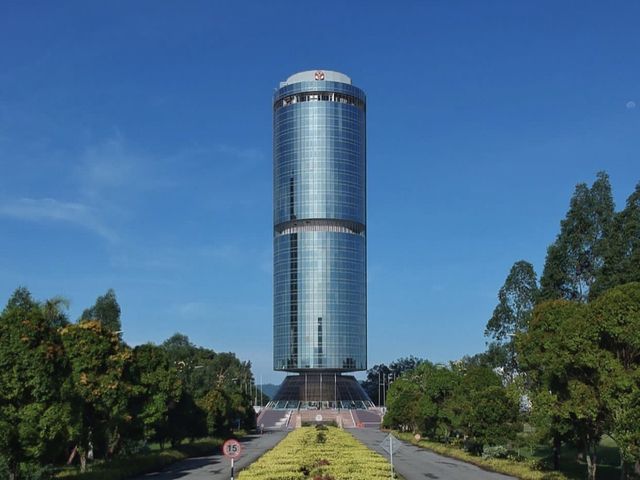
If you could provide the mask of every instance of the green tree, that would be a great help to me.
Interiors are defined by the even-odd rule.
[[[532,312],[539,295],[537,277],[533,266],[528,262],[521,260],[515,262],[498,294],[498,302],[485,328],[485,336],[491,337],[494,341],[490,346],[490,352],[497,361],[499,357],[495,354],[499,352],[504,359],[502,364],[498,365],[503,371],[508,379],[512,380],[517,369],[517,362],[513,338],[517,333],[526,331]]]
[[[601,394],[609,412],[610,424],[608,428],[609,435],[615,440],[621,451],[623,479],[629,464],[640,465],[640,309],[640,283],[629,283],[607,291],[590,304],[588,320],[590,324],[597,326],[598,336],[596,340],[600,349],[606,354],[606,362],[602,362],[607,369],[602,379]]]
[[[531,419],[536,427],[539,438],[552,441],[554,469],[559,469],[561,443],[570,437],[571,425],[563,416],[560,395],[566,388],[565,366],[569,360],[565,357],[554,364],[554,355],[548,351],[547,344],[560,351],[560,355],[565,353],[557,341],[565,322],[582,309],[580,305],[562,301],[542,303],[535,308],[527,333],[516,338],[516,345],[522,370],[527,373],[532,404]]]
[[[172,410],[177,408],[179,402],[182,397],[183,383],[180,379],[176,366],[170,361],[166,352],[163,348],[150,344],[134,347],[130,372],[132,382],[138,387],[136,396],[132,398],[131,411],[136,421],[140,426],[144,439],[151,441],[157,441],[162,444],[175,437],[170,430],[169,418]]]
[[[519,404],[507,391],[498,375],[487,367],[474,367],[461,372],[462,377],[443,407],[448,414],[453,427],[465,438],[465,446],[471,453],[480,454],[485,445],[499,445],[504,444],[513,439],[520,427],[519,420]]]
[[[249,366],[238,361],[233,354],[223,353],[216,357],[217,363],[214,368],[218,368],[216,382],[213,386],[198,402],[206,414],[207,430],[210,435],[223,435],[231,433],[233,429],[242,427],[250,429],[255,428],[255,413],[251,404],[251,397],[249,391],[242,388],[242,370]]]
[[[103,296],[99,296],[93,306],[84,310],[81,316],[80,321],[96,320],[100,322],[104,328],[113,332],[121,332],[121,323],[120,319],[121,311],[120,307],[117,301],[115,293],[113,289],[109,289]]]
[[[425,362],[425,360],[412,356],[407,357],[402,357],[392,362],[389,366],[390,373],[394,379],[399,377],[406,372],[411,371],[415,369],[420,365]]]
[[[69,307],[70,303],[65,297],[56,296],[43,302],[41,306],[43,311],[43,314],[48,323],[54,327],[62,327],[69,324],[69,320],[66,311]]]
[[[608,356],[598,346],[598,326],[589,319],[588,306],[563,300],[541,303],[536,307],[528,332],[519,336],[517,343],[522,367],[528,374],[532,387],[533,418],[540,420],[546,419],[548,424],[538,424],[539,429],[546,429],[556,448],[562,438],[572,437],[578,445],[583,448],[588,467],[588,478],[594,479],[596,471],[596,448],[602,436],[606,431],[609,413],[601,393],[610,371],[613,366]]]
[[[167,432],[161,436],[170,440],[171,444],[175,446],[181,441],[188,438],[199,438],[207,435],[207,419],[205,411],[196,403],[192,395],[184,389],[175,407],[169,410],[168,415]]]
[[[387,366],[384,364],[376,365],[367,371],[367,378],[360,383],[364,389],[375,404],[383,405],[388,390],[393,381],[398,378],[406,372],[409,372],[415,369],[420,365],[425,362],[425,360],[412,356],[397,359]]]
[[[255,415],[251,403],[251,386],[253,379],[250,362],[241,362],[232,352],[217,353],[209,349],[197,347],[191,343],[187,337],[181,334],[176,334],[162,344],[170,359],[177,367],[179,377],[183,379],[186,391],[191,398],[184,405],[185,410],[179,416],[189,410],[198,412],[193,418],[201,419],[204,415],[207,432],[222,434],[228,432],[239,423],[243,428],[253,428],[255,424]]]
[[[488,322],[484,334],[502,343],[511,341],[512,336],[527,329],[530,317],[538,296],[537,276],[532,265],[524,260],[520,260],[513,265],[505,281],[498,294],[498,303],[494,310],[491,318]]]
[[[449,413],[445,407],[446,403],[452,395],[460,381],[460,375],[451,369],[441,365],[435,365],[428,362],[423,362],[414,370],[406,374],[406,378],[420,386],[421,395],[418,404],[418,422],[422,433],[432,438],[443,438],[446,442],[451,435],[453,424]]]
[[[206,415],[207,434],[214,436],[219,435],[224,436],[229,435],[233,429],[233,422],[231,417],[233,414],[231,401],[229,393],[225,389],[220,387],[212,388],[201,400],[200,404]]]
[[[381,391],[383,383],[383,379],[390,373],[389,367],[384,364],[378,364],[367,370],[367,375],[365,380],[360,383],[374,404],[378,405],[382,405],[382,393]]]
[[[603,292],[613,287],[627,283],[640,281],[640,182],[627,200],[625,209],[615,215],[612,226],[604,243],[603,263],[602,267],[597,273],[595,283],[590,292],[590,298],[593,299]]]
[[[118,447],[122,438],[122,432],[128,430],[133,419],[128,409],[131,398],[138,393],[127,377],[132,355],[131,349],[121,342],[118,334],[103,326],[102,322],[95,320],[90,320],[66,326],[60,330],[65,351],[71,367],[71,372],[67,386],[72,409],[72,426],[71,439],[76,445],[80,458],[82,471],[86,470],[86,462],[89,451],[93,450],[104,457],[109,457]]]
[[[17,288],[0,317],[0,456],[8,469],[9,479],[19,479],[28,472],[55,461],[65,444],[70,415],[69,407],[62,396],[61,387],[68,370],[59,336],[52,320],[46,314],[46,308],[34,301],[26,288]]]
[[[583,183],[577,185],[570,203],[570,207],[565,218],[561,223],[561,229],[555,241],[548,249],[543,273],[541,279],[541,296],[542,300],[561,299],[573,300],[584,302],[588,300],[590,289],[593,285],[604,263],[606,239],[611,230],[614,216],[614,204],[608,175],[604,172],[599,172],[591,188]]]
[[[477,354],[464,356],[459,360],[452,363],[455,364],[459,364],[460,367],[464,369],[474,367],[487,367],[491,369],[502,368],[509,363],[511,344],[507,343],[504,344],[496,342],[489,343],[486,351]]]
[[[175,363],[189,359],[192,359],[195,355],[197,348],[194,344],[190,342],[189,338],[185,335],[176,332],[173,336],[163,342],[161,346],[167,353],[170,360]]]
[[[255,428],[255,413],[252,406],[249,385],[252,378],[250,362],[241,362],[233,353],[223,352],[215,355],[202,370],[203,375],[213,375],[211,380],[215,379],[214,388],[209,390],[205,398],[217,397],[224,400],[226,411],[226,418],[232,423],[228,426],[222,426],[219,432],[236,426],[250,428]],[[205,411],[209,413],[215,410],[211,408],[211,401],[208,401]],[[218,420],[217,425],[223,425]]]
[[[401,377],[393,382],[390,387],[387,394],[387,412],[384,417],[384,425],[388,427],[393,427],[398,428],[404,431],[411,431],[415,432],[419,429],[420,419],[419,403],[421,397],[420,386],[406,377]]]
[[[194,399],[202,399],[216,382],[221,369],[217,364],[217,354],[213,351],[209,349],[198,347],[191,343],[188,337],[177,332],[160,346],[166,351],[169,360],[177,369],[179,376],[188,392],[192,395]]]

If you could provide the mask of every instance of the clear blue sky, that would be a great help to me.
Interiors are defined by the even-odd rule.
[[[196,343],[252,360],[256,374],[271,382],[283,377],[271,371],[271,263],[272,241],[271,178],[271,94],[280,81],[300,70],[323,68],[345,72],[368,93],[368,188],[369,366],[412,354],[441,362],[484,350],[483,330],[496,302],[496,294],[514,261],[526,258],[541,272],[547,245],[554,240],[576,182],[593,180],[599,169],[610,173],[618,209],[640,179],[640,3],[584,1],[283,2],[176,2],[156,1],[1,2],[0,7],[0,304],[20,285],[28,286],[39,300],[59,294],[70,298],[72,320],[109,288],[114,288],[121,306],[125,340],[131,344],[160,342],[179,330]]]

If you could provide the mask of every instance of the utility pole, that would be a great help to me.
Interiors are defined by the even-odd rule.
[[[383,373],[383,406],[386,407],[386,387],[388,379],[388,375],[385,373]]]

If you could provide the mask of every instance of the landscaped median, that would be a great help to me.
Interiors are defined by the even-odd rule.
[[[457,447],[443,444],[422,439],[418,440],[414,438],[413,434],[394,432],[395,436],[402,440],[432,451],[438,454],[473,464],[481,468],[503,474],[510,475],[522,480],[568,480],[568,477],[559,472],[552,472],[536,470],[532,464],[524,462],[506,459],[490,458],[484,458],[473,455]]]
[[[301,427],[291,433],[273,449],[240,473],[238,480],[388,480],[390,476],[390,464],[380,455],[370,450],[346,432],[335,427]]]

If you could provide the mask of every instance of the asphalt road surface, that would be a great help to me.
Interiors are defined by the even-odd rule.
[[[438,455],[430,451],[403,442],[398,451],[394,451],[394,463],[395,471],[407,480],[423,480],[428,479],[451,480],[514,480],[516,478],[483,470],[476,466],[461,461]],[[380,445],[387,436],[388,432],[382,432],[376,429],[350,429],[349,432],[368,447],[389,459],[389,455]]]
[[[135,480],[218,480],[228,480],[230,476],[230,460],[224,457],[219,450],[215,455],[203,457],[190,458],[176,463],[161,472],[150,473],[136,478]],[[250,435],[240,440],[243,448],[242,454],[239,460],[235,461],[235,472],[236,476],[241,469],[247,466],[272,448],[284,438],[288,432],[282,431],[266,432],[262,435]]]

